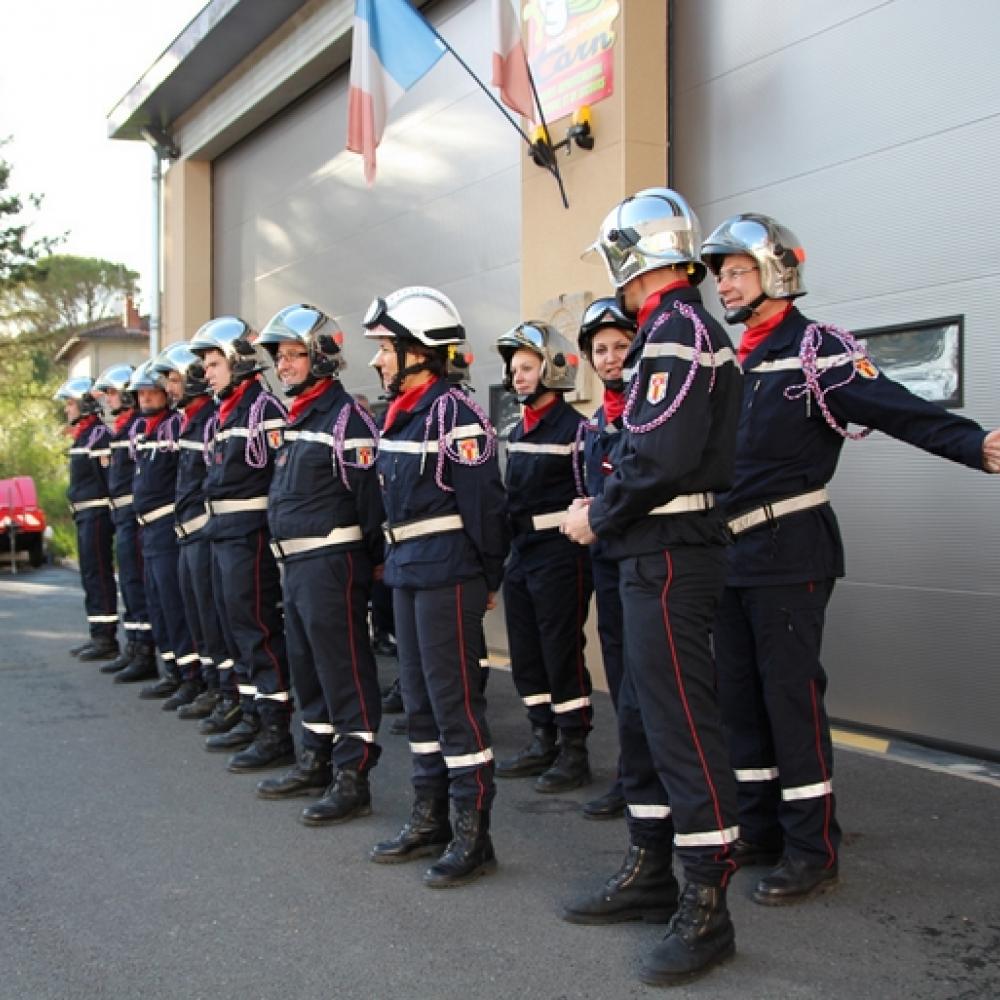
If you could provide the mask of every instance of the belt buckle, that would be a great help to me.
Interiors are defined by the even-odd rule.
[[[391,545],[397,544],[396,537],[392,525],[385,521],[382,526],[383,533],[386,541]]]

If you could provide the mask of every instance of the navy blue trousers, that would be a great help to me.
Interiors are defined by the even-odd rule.
[[[781,848],[790,856],[828,867],[836,862],[841,834],[835,815],[835,801],[832,789],[833,760],[830,730],[824,703],[827,679],[819,658],[825,613],[834,585],[833,579],[791,585],[725,589],[715,628],[719,696],[728,737],[732,765],[738,782],[741,836],[752,843]]]
[[[584,630],[593,589],[589,551],[556,534],[553,541],[523,549],[513,548],[503,581],[503,595],[513,681],[533,726],[556,726],[560,728],[589,731],[592,723],[591,678],[584,659]]]
[[[736,789],[727,754],[715,688],[715,670],[709,637],[724,582],[725,555],[722,546],[679,546],[669,550],[623,559],[620,564],[620,590],[623,610],[625,671],[619,695],[619,724],[623,783],[629,810],[630,835],[637,839],[658,834],[664,844],[672,821],[674,845],[689,881],[703,885],[725,885],[734,868],[730,846],[738,837]],[[638,825],[646,819],[654,829]]]
[[[112,538],[114,530],[110,516],[106,511],[93,512],[89,511],[83,516],[75,515],[79,568],[84,594],[86,614],[90,636],[94,639],[115,639],[118,621],[117,593],[112,554]]]
[[[211,542],[194,537],[178,544],[178,579],[185,615],[200,662],[202,679],[209,688],[219,687],[235,695],[235,680],[232,668],[233,662],[229,655],[217,613],[212,577]]]
[[[367,772],[376,764],[381,752],[376,736],[381,720],[381,699],[378,677],[367,624],[367,611],[372,579],[371,561],[363,551],[320,552],[285,562],[283,576],[286,638],[293,685],[303,719],[303,748],[330,749],[336,766]]]
[[[457,805],[488,811],[495,795],[493,751],[487,722],[480,664],[482,649],[482,626],[488,590],[484,579],[479,578],[445,587],[426,590],[393,588],[401,687],[406,708],[413,765],[413,783],[418,796],[439,798],[449,794]]]
[[[119,587],[124,605],[123,629],[128,640],[151,645],[153,640],[145,593],[141,530],[129,509],[113,513],[115,540],[115,552]]]
[[[200,676],[200,662],[186,619],[178,575],[178,549],[172,518],[164,517],[142,528],[143,556],[146,598],[154,637],[165,667],[169,671],[172,665],[182,680],[194,680]]]

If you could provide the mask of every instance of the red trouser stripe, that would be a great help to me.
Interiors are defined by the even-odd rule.
[[[471,696],[468,675],[462,614],[462,584],[457,584],[455,589],[456,597],[456,616],[457,634],[460,662],[460,669],[463,687],[465,708],[467,717],[475,734],[478,751],[485,750],[480,730],[471,708]],[[478,788],[477,803],[477,811],[482,809],[486,790],[483,784],[479,765],[474,769]]]
[[[365,731],[371,732],[372,728],[369,722],[368,711],[359,675],[353,611],[353,592],[354,568],[351,553],[347,551],[346,556],[348,567],[348,578],[345,596],[348,628],[349,644],[352,668],[352,674],[361,710]],[[363,752],[359,766],[359,770],[363,772],[367,769],[369,753],[367,743],[362,741]]]
[[[822,730],[818,708],[818,701],[815,681],[810,681],[810,692],[814,723],[817,757],[820,771],[823,782],[827,782],[829,777],[822,749]],[[825,867],[830,868],[836,861],[836,855],[829,834],[832,809],[832,793],[827,792],[823,797],[824,805],[823,838],[828,852],[828,859]]]

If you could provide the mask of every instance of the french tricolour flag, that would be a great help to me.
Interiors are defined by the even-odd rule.
[[[494,47],[492,65],[492,84],[500,89],[501,98],[506,105],[526,118],[532,119],[532,92],[527,59],[523,44],[516,4],[518,0],[492,0],[492,26]]]
[[[422,16],[405,0],[356,0],[350,78],[347,149],[363,155],[366,181],[370,185],[374,182],[376,163],[375,151],[383,135],[389,108],[440,59],[446,50]]]

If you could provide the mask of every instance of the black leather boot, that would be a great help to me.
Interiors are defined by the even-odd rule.
[[[121,653],[117,640],[112,636],[94,638],[89,647],[81,651],[78,655],[78,659],[82,662],[116,659]]]
[[[559,752],[556,745],[557,731],[555,726],[533,726],[531,742],[513,756],[497,762],[495,776],[499,778],[516,778],[540,775],[554,763]]]
[[[181,680],[175,661],[171,660],[164,663],[162,676],[154,683],[143,687],[139,692],[139,699],[154,700],[169,698],[180,688]]]
[[[614,785],[603,795],[584,804],[582,808],[582,813],[585,818],[595,820],[605,820],[618,818],[624,815],[627,803],[625,799],[620,781],[616,781]]]
[[[299,816],[305,825],[330,825],[345,822],[356,817],[371,815],[371,799],[368,774],[346,768],[338,769],[332,784],[318,801],[306,807]]]
[[[782,853],[780,846],[771,846],[764,844],[747,841],[740,838],[733,843],[730,856],[738,868],[757,866],[776,866],[781,859]]]
[[[227,733],[239,724],[244,714],[243,709],[238,699],[234,697],[223,695],[207,717],[200,722],[198,732],[207,735],[218,735]]]
[[[295,753],[293,741],[289,732],[288,721],[268,722],[262,725],[256,737],[248,747],[232,757],[227,764],[227,769],[232,772],[239,773],[289,765],[295,763]]]
[[[265,779],[258,783],[256,791],[258,797],[266,799],[284,799],[309,794],[314,791],[326,789],[331,781],[331,759],[329,750],[321,750],[303,749],[295,765],[286,773],[278,777]]]
[[[457,810],[455,825],[455,835],[438,861],[424,873],[423,880],[428,887],[437,889],[463,885],[485,874],[491,873],[496,870],[497,864],[491,839],[489,835],[489,812],[461,805]]]
[[[414,802],[410,818],[395,838],[377,843],[370,853],[370,860],[376,863],[391,864],[404,862],[440,852],[448,845],[453,833],[449,820],[449,798],[427,798],[418,796]]]
[[[99,668],[100,673],[111,674],[116,673],[126,668],[134,657],[136,652],[137,643],[130,640],[126,644],[123,652],[115,659],[107,663],[102,664]]]
[[[86,650],[88,650],[92,645],[92,640],[88,639],[87,641],[70,648],[69,652],[72,656],[77,657]]]
[[[186,680],[181,682],[177,688],[163,703],[161,707],[165,711],[177,711],[180,707],[190,705],[204,689],[200,680]]]
[[[399,678],[397,678],[390,686],[388,690],[382,698],[382,708],[383,714],[399,714],[404,712],[404,706]]]
[[[814,895],[819,895],[835,887],[838,881],[838,867],[836,863],[830,868],[820,864],[814,864],[802,859],[785,856],[775,869],[760,879],[752,897],[753,901],[765,905],[785,905],[800,902]]]
[[[620,869],[598,890],[575,900],[563,907],[561,915],[567,922],[585,924],[605,924],[636,920],[642,920],[649,923],[667,923],[676,911],[679,888],[672,870],[672,852],[669,847],[660,850],[630,845]]]
[[[586,733],[582,730],[563,730],[560,735],[558,754],[552,766],[538,777],[534,785],[536,791],[546,793],[555,793],[571,790],[591,782],[592,780],[586,743]]]
[[[191,703],[180,706],[177,710],[177,717],[183,719],[206,719],[210,717],[216,706],[222,699],[222,692],[217,688],[210,688],[202,691]]]
[[[205,742],[205,749],[211,752],[230,752],[248,747],[254,740],[260,730],[261,723],[259,717],[242,709],[237,703],[233,712],[241,712],[238,722],[228,729],[208,737]],[[211,716],[200,727],[211,721]]]
[[[131,683],[154,678],[158,675],[155,651],[155,647],[149,644],[137,643],[135,655],[129,665],[115,674],[113,679],[115,683]]]
[[[678,910],[669,924],[665,938],[658,944],[642,963],[639,977],[643,982],[653,985],[668,985],[681,982],[704,973],[734,954],[735,948],[734,930],[726,904],[726,889],[719,887],[703,886],[687,883],[681,895]]]

